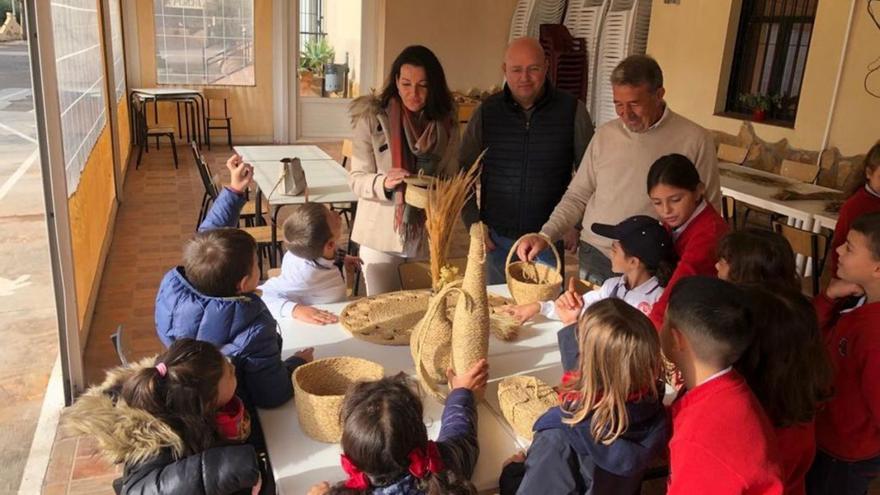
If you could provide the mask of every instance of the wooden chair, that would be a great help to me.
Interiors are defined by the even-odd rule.
[[[813,183],[816,179],[820,169],[819,165],[803,163],[790,160],[783,160],[780,169],[780,175],[806,183]]]
[[[346,223],[349,233],[351,232],[352,224],[356,208],[356,203],[330,203],[330,209],[338,212],[342,216]],[[344,139],[342,143],[342,165],[346,170],[350,170],[350,165],[353,154],[353,142],[349,139]]]
[[[402,263],[398,266],[398,272],[400,279],[402,290],[428,289],[432,288],[432,281],[429,262],[423,261],[410,261]],[[466,265],[466,258],[453,258],[448,260],[449,264],[458,268],[459,274],[463,276]]]
[[[730,145],[724,143],[720,143],[717,152],[717,159],[720,161],[728,162],[740,165],[744,163],[747,157],[749,149],[747,148]]]
[[[578,293],[582,295],[593,290],[599,289],[601,286],[587,280],[583,279],[577,279],[575,282],[575,286]],[[569,286],[567,281],[563,288],[565,289]]]
[[[207,88],[203,90],[206,102],[205,117],[206,140],[209,151],[211,148],[211,130],[225,130],[227,135],[227,143],[230,149],[232,146],[231,118],[228,111],[227,95],[224,91],[216,89],[209,89]]]
[[[736,200],[732,197],[722,195],[722,213],[721,211],[722,217],[728,224],[732,230],[736,230],[737,228]]]
[[[149,138],[154,138],[156,142],[156,149],[160,149],[159,138],[166,137],[169,139],[173,157],[175,169],[178,169],[178,161],[175,137],[175,128],[156,124],[151,126],[146,115],[146,101],[138,99],[133,100],[132,110],[135,114],[133,120],[136,126],[135,133],[138,141],[140,145],[136,161],[136,170],[138,169],[144,152],[149,152]]]
[[[806,288],[810,289],[812,296],[819,295],[820,281],[829,243],[828,238],[824,235],[804,230],[778,222],[774,222],[774,230],[782,235],[787,239],[795,254],[799,254],[808,259],[809,265],[805,262],[803,270],[799,267],[798,271]],[[807,266],[811,267],[811,273],[809,277],[805,276]]]
[[[124,331],[124,327],[121,323],[116,329],[116,331],[109,336],[121,365],[125,367],[129,367],[128,349],[130,348],[126,333]]]

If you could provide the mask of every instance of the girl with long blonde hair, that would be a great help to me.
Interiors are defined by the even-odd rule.
[[[659,338],[650,320],[641,312],[620,299],[605,299],[590,306],[578,322],[577,330],[580,353],[578,373],[563,384],[561,392],[562,403],[539,418],[534,425],[535,436],[524,463],[510,463],[502,474],[502,493],[614,493],[618,494],[639,493],[642,475],[667,443],[668,431],[662,399],[663,386],[661,379],[663,368]],[[522,480],[518,487],[509,480],[518,478]]]

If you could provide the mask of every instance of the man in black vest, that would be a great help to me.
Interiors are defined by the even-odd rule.
[[[469,167],[483,149],[488,148],[481,173],[479,210],[474,198],[466,204],[462,216],[466,227],[479,220],[487,225],[486,247],[489,254],[488,284],[505,283],[505,261],[512,244],[524,234],[538,232],[562,197],[593,135],[593,126],[584,104],[568,93],[556,90],[547,79],[548,63],[541,45],[535,38],[521,38],[510,42],[502,66],[506,81],[503,91],[490,96],[474,112],[462,138],[460,161],[463,169]],[[576,250],[578,230],[572,229],[564,237],[565,249]],[[538,257],[539,261],[555,265],[553,254],[546,251]]]

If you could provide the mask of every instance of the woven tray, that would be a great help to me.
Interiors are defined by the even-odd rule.
[[[542,381],[532,376],[515,376],[504,379],[499,383],[498,396],[501,411],[505,418],[519,436],[531,440],[533,436],[532,428],[536,420],[549,409],[558,405],[557,393],[551,387]]]
[[[720,175],[729,177],[763,186],[772,187],[785,187],[791,185],[791,181],[787,181],[781,178],[774,178],[732,170],[721,168],[719,170]]]
[[[392,292],[364,298],[354,301],[345,307],[340,315],[340,324],[356,338],[376,344],[398,346],[409,345],[412,329],[425,314],[431,294],[430,290],[409,290]],[[512,303],[509,299],[489,293],[489,307],[496,307]],[[450,318],[458,295],[449,304]]]

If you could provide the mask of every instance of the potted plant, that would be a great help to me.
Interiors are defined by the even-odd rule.
[[[324,68],[324,64],[331,63],[335,60],[335,50],[330,46],[325,37],[319,39],[310,39],[304,45],[300,55],[299,63],[300,87],[300,94],[309,94],[320,95]]]
[[[746,94],[741,94],[738,99],[741,106],[752,113],[752,120],[756,122],[763,122],[770,113],[771,115],[781,108],[782,99],[780,95]]]

